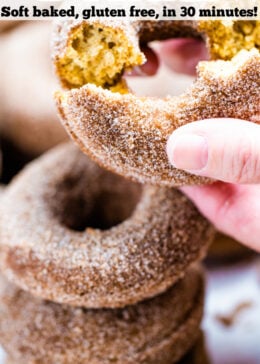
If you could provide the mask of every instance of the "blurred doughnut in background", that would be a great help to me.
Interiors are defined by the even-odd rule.
[[[0,126],[1,136],[27,155],[33,158],[66,139],[66,134],[59,122],[52,97],[53,92],[57,87],[54,75],[52,71],[49,48],[51,29],[51,23],[43,21],[39,22],[30,21],[19,26],[1,36],[1,62],[2,66],[0,69],[1,85],[0,94],[1,98],[0,113]]]
[[[22,22],[17,20],[13,20],[3,21],[4,20],[0,21],[0,34],[1,34],[8,31],[13,28],[21,24]]]

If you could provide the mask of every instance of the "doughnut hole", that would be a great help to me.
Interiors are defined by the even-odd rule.
[[[148,25],[144,31],[144,35],[135,33],[135,30],[130,27],[118,26],[113,26],[96,21],[94,22],[83,22],[79,25],[70,31],[65,51],[62,57],[57,57],[55,61],[56,65],[56,69],[63,85],[69,88],[79,88],[86,84],[91,83],[109,90],[113,92],[128,93],[131,88],[131,82],[129,88],[123,76],[128,72],[145,63],[145,57],[138,47],[138,41],[144,45],[154,40],[162,40],[179,37],[183,37],[191,36],[191,30],[187,31],[175,29],[176,24],[172,23],[171,27],[168,27],[166,32],[158,36],[158,30],[151,30]],[[250,50],[253,48],[260,49],[260,21],[253,21],[214,20],[210,21],[199,21],[197,27],[193,29],[194,38],[205,38],[212,59],[231,60],[241,49]]]
[[[121,223],[130,217],[139,201],[141,195],[142,189],[141,185],[128,181],[123,178],[110,173],[101,171],[98,175],[88,176],[86,174],[82,176],[72,175],[67,175],[63,181],[59,181],[55,186],[55,199],[52,194],[48,200],[51,206],[51,210],[55,218],[64,226],[72,230],[80,232],[88,228],[106,230]]]
[[[127,36],[123,30],[117,29],[101,24],[94,24],[84,23],[72,30],[69,38],[69,42],[64,56],[58,60],[57,68],[60,76],[64,83],[70,88],[77,88],[82,86],[87,83],[92,83],[98,86],[109,89],[112,91],[124,93],[129,91],[121,77],[124,71],[144,62],[144,57],[140,51],[127,39]]]

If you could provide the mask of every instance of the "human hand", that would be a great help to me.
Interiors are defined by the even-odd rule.
[[[213,178],[220,181],[206,186],[189,186],[182,189],[197,206],[200,211],[215,225],[217,229],[238,240],[256,250],[260,251],[260,125],[246,121],[224,118],[226,119],[212,119],[193,122],[179,128],[170,136],[167,146],[167,152],[171,163],[176,167],[196,174]],[[197,41],[176,41],[167,42],[162,46],[161,53],[162,57],[170,67],[176,71],[191,74],[195,71],[195,65],[199,59],[206,56],[205,48]],[[254,121],[258,122],[257,115]]]
[[[260,251],[260,142],[260,126],[246,121],[231,119],[211,119],[188,124],[175,131],[168,140],[167,151],[170,162],[176,167],[190,172],[222,181],[208,186],[189,186],[182,189],[193,201],[204,215],[215,225],[217,229],[229,235],[256,250]]]

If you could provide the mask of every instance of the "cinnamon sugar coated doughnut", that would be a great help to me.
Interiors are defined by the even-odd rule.
[[[55,97],[60,116],[64,126],[83,151],[103,167],[139,182],[170,186],[191,184],[210,183],[208,179],[177,170],[169,164],[165,148],[168,137],[176,128],[189,122],[207,118],[229,117],[255,121],[260,113],[260,21],[233,21],[229,22],[215,21],[148,21],[130,22],[117,20],[59,21],[55,29],[53,51],[53,59],[57,74],[63,86],[73,90],[57,92]],[[138,97],[131,93],[124,78],[124,72],[145,62],[145,58],[138,45],[154,40],[165,39],[178,36],[190,36],[201,37],[205,39],[212,58],[217,60],[200,62],[197,69],[198,75],[194,83],[185,93],[178,97],[167,97],[163,99],[148,97]]]
[[[57,86],[51,65],[50,56],[50,44],[51,26],[49,22],[41,22],[29,21],[2,36],[0,42],[0,53],[1,51],[0,68],[1,85],[0,92],[0,135],[10,142],[18,149],[29,156],[36,156],[59,143],[66,140],[67,136],[59,121],[56,111],[52,95]]]
[[[207,352],[205,346],[204,341],[203,332],[201,332],[199,337],[196,341],[194,345],[184,357],[180,360],[178,360],[178,364],[210,364],[210,360]],[[18,362],[14,360],[9,357],[7,357],[4,363],[7,364],[19,364]],[[175,364],[172,361],[171,364]]]
[[[21,364],[69,364],[73,363],[82,364],[106,364],[115,363],[134,364],[138,363],[153,364],[172,364],[178,361],[194,344],[199,335],[199,326],[202,316],[204,287],[201,271],[196,268],[192,268],[188,272],[186,277],[163,294],[154,298],[126,308],[113,310],[108,309],[98,310],[90,310],[61,305],[38,299],[1,279],[0,284],[0,341],[3,346],[14,362]]]
[[[214,235],[214,230],[207,220],[202,217],[190,201],[177,190],[160,187],[144,186],[130,182],[99,168],[74,146],[69,144],[57,148],[26,168],[7,188],[0,207],[0,266],[5,275],[18,286],[40,297],[77,306],[94,307],[119,307],[134,303],[162,292],[183,276],[188,267],[205,256],[207,248]]]

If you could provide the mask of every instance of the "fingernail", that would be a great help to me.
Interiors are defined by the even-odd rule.
[[[174,134],[168,139],[167,149],[168,157],[172,165],[177,168],[192,171],[190,170],[198,171],[202,169],[207,165],[208,157],[208,147],[207,142],[205,138],[199,135],[189,134],[184,134],[174,135]]]

